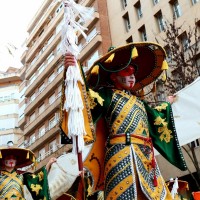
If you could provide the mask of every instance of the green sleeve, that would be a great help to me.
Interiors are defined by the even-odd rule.
[[[99,95],[104,101],[103,100],[103,105],[100,105],[96,99],[95,101],[96,105],[95,106],[92,110],[91,108],[92,119],[93,117],[93,122],[96,123],[101,117],[105,115],[110,104],[112,96],[112,92],[113,93],[111,89],[103,88],[101,88],[97,91]]]
[[[179,143],[176,131],[175,126],[172,110],[171,106],[168,102],[164,102],[154,108],[151,108],[145,101],[144,103],[148,116],[149,128],[150,136],[152,139],[154,147],[158,150],[158,152],[172,164],[178,168],[183,171],[188,169],[187,168]]]
[[[47,178],[47,172],[45,167],[43,167],[40,172],[36,174],[26,173],[24,175],[24,183],[27,187],[32,196],[33,199],[36,200],[51,200],[49,190]]]

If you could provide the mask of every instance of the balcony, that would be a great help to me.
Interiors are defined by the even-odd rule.
[[[51,72],[55,69],[55,65],[61,57],[63,55],[59,54],[52,60],[53,61],[49,63],[41,74],[36,75],[36,79],[34,80],[34,84],[30,84],[28,85],[26,90],[25,92],[25,96],[30,96],[33,91],[39,86],[40,83],[41,85],[41,80],[45,80],[45,79],[49,73],[47,73],[51,71]]]
[[[51,82],[47,84],[44,86],[44,90],[40,92],[37,93],[35,98],[34,100],[27,103],[25,110],[25,115],[29,115],[37,106],[38,108],[39,103],[50,95],[52,91],[54,91],[59,84],[62,80],[63,76],[63,73],[61,72],[56,75],[55,74],[55,79]]]
[[[39,30],[46,22],[51,15],[59,3],[58,1],[53,5],[52,6],[51,1],[53,0],[47,0],[46,3],[46,5],[40,7],[40,9],[36,14],[36,15],[33,19],[33,20],[30,24],[30,26],[29,26],[27,31],[31,34],[30,35],[26,42],[27,46],[29,46],[31,42]],[[49,3],[47,2],[48,1],[49,1]]]
[[[37,52],[37,51],[41,45],[42,43],[43,45],[53,31],[55,30],[56,26],[62,18],[63,16],[63,11],[64,13],[63,9],[62,12],[61,12],[53,19],[48,28],[46,28],[46,29],[41,37],[37,41],[33,46],[27,53],[26,58],[26,62],[29,63],[34,56],[35,52]]]
[[[85,24],[84,23],[84,27],[85,27],[89,30],[90,29],[96,24],[99,19],[99,13],[98,12],[94,12],[93,18]],[[78,35],[79,40],[84,36],[79,32]]]
[[[45,107],[45,111],[41,114],[39,114],[34,118],[36,119],[32,121],[27,123],[24,127],[24,135],[27,135],[42,123],[46,120],[54,113],[60,108],[60,101],[61,103],[60,95],[58,95],[55,101],[56,102],[53,102],[50,106],[49,104]]]
[[[53,40],[47,47],[42,54],[43,55],[38,56],[36,62],[28,67],[26,73],[26,79],[30,79],[28,78],[36,71],[35,67],[36,69],[36,65],[38,67],[39,64],[42,63],[42,58],[44,61],[44,57],[48,57],[49,54],[54,50],[56,46],[59,42],[61,38],[61,33],[57,34]]]
[[[102,38],[100,34],[100,32],[96,32],[92,38],[82,46],[82,48],[79,58],[80,58],[80,62],[81,62],[87,58],[91,53],[92,52],[102,43]]]
[[[18,126],[23,130],[23,128],[26,122],[24,114],[22,115],[24,116],[19,116]]]
[[[37,158],[38,164],[36,170],[38,170],[47,164],[47,163],[51,157],[58,157],[66,153],[71,147],[70,145],[66,145],[68,146],[64,145],[64,146],[60,144],[57,144],[57,149],[54,150],[56,151],[50,150],[43,155],[41,160],[41,157],[39,157]]]
[[[4,83],[9,81],[10,82],[17,81],[21,81],[20,74],[15,72],[13,73],[0,73],[0,83]]]
[[[92,5],[95,0],[83,0],[79,3],[83,6],[90,7]]]
[[[39,137],[36,137],[34,142],[29,141],[25,146],[25,148],[29,148],[30,150],[34,151],[39,148],[44,146],[47,140],[48,142],[53,136],[54,138],[56,134],[59,133],[59,129],[57,125],[58,123],[54,125],[54,127],[50,129],[47,127],[46,131],[45,129],[45,134],[41,137],[37,136]]]

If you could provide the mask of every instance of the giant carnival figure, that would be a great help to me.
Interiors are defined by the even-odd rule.
[[[35,157],[32,151],[22,148],[17,148],[12,146],[8,146],[8,147],[0,149],[0,200],[25,200],[24,193],[24,186],[25,184],[31,194],[31,195],[34,200],[50,200],[49,190],[48,186],[47,175],[52,163],[57,160],[54,158],[50,159],[47,165],[41,169],[41,171],[36,174],[25,172],[17,169],[22,168],[28,166],[32,164],[35,165],[36,161]],[[13,144],[10,141],[9,144]]]
[[[144,87],[154,82],[167,68],[166,57],[164,49],[158,44],[147,42],[131,43],[124,46],[111,49],[109,52],[94,63],[85,78],[85,87],[88,93],[84,92],[83,99],[88,99],[84,118],[88,118],[89,123],[85,126],[91,126],[95,124],[95,131],[85,136],[85,144],[94,143],[91,151],[84,162],[84,166],[90,173],[93,181],[91,187],[93,188],[91,193],[100,190],[104,190],[104,199],[156,199],[163,200],[172,198],[158,167],[154,154],[154,147],[172,164],[182,170],[187,169],[179,144],[175,127],[171,106],[169,102],[163,102],[154,108],[151,107],[147,101],[141,99],[138,95],[137,91],[144,89]],[[62,135],[62,139],[68,139],[67,134],[67,122],[68,112],[62,112],[62,131],[66,134]],[[65,65],[66,69],[70,66],[76,66],[76,61],[74,56],[70,54],[66,54],[65,59]],[[69,98],[65,95],[65,101]],[[92,122],[90,117],[92,115]]]

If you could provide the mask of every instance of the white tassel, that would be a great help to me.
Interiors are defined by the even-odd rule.
[[[85,84],[84,83],[78,66],[76,62],[76,66],[69,66],[66,73],[66,78],[65,83],[66,87],[65,91],[66,99],[63,109],[68,112],[68,136],[73,139],[73,152],[75,153],[77,149],[76,145],[76,137],[78,137],[78,151],[81,152],[84,147],[84,141],[83,137],[86,133],[84,123],[84,119],[82,111],[84,107],[82,100],[80,91],[78,86],[78,82],[81,82],[81,84]],[[62,0],[64,6],[64,21],[62,29],[62,37],[61,50],[63,55],[69,52],[76,57],[80,54],[80,50],[78,46],[78,37],[77,33],[78,31],[86,38],[87,36],[84,31],[88,30],[74,19],[78,16],[79,20],[83,22],[89,19],[93,19],[92,18],[94,11],[94,9],[90,7],[85,7],[81,5],[74,2],[74,0]],[[61,0],[54,0],[53,3],[60,2]]]
[[[62,39],[61,50],[64,55],[68,52],[70,52],[77,57],[80,52],[80,50],[77,44],[78,44],[77,32],[80,31],[80,32],[86,39],[87,35],[83,32],[88,29],[84,27],[80,24],[81,23],[76,22],[75,17],[78,16],[79,16],[80,21],[84,22],[89,19],[91,19],[94,12],[94,9],[90,7],[85,7],[79,4],[77,4],[73,1],[75,0],[63,0],[64,8],[64,23],[62,29]]]
[[[179,187],[178,182],[178,178],[175,178],[173,186],[171,192],[172,198],[175,199],[175,195],[178,194],[178,189]]]
[[[78,136],[78,150],[79,152],[83,151],[84,147],[84,141],[83,136],[86,135],[83,112],[82,111],[84,107],[83,104],[80,91],[78,85],[78,81],[80,81],[82,85],[84,82],[81,76],[80,72],[78,68],[78,64],[76,62],[76,66],[69,66],[69,67],[66,73],[66,78],[65,83],[66,85],[65,94],[67,98],[64,104],[64,105],[63,109],[67,111],[68,113],[68,137],[73,139],[73,141],[76,141],[76,136]],[[73,153],[76,153],[77,148],[76,146],[76,142],[73,142]]]

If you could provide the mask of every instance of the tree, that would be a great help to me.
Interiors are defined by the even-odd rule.
[[[170,67],[170,72],[166,82],[163,86],[167,89],[164,92],[166,96],[175,94],[178,91],[194,81],[200,74],[200,70],[197,64],[198,54],[200,49],[199,48],[200,38],[199,34],[198,29],[197,19],[195,19],[194,27],[189,26],[187,32],[183,30],[183,24],[179,26],[176,23],[175,16],[172,22],[166,21],[164,30],[165,34],[164,38],[160,38],[165,45],[168,58],[168,62]],[[188,155],[195,167],[198,177],[194,177],[192,173],[189,168],[188,170],[195,182],[198,189],[200,190],[200,183],[199,185],[200,177],[200,168],[195,151],[195,146],[193,141],[192,143],[182,147]],[[155,38],[158,43],[159,43],[158,38]]]
[[[197,65],[197,56],[199,49],[198,45],[200,41],[200,37],[198,31],[197,19],[195,19],[195,23],[194,27],[188,26],[188,32],[184,31],[183,24],[179,26],[176,23],[175,17],[172,22],[166,21],[164,30],[165,34],[164,38],[160,38],[165,45],[165,47],[168,57],[168,61],[170,65],[170,73],[165,84],[166,89],[168,94],[173,94],[192,82],[200,75],[200,71]],[[158,41],[158,38],[155,39]]]

